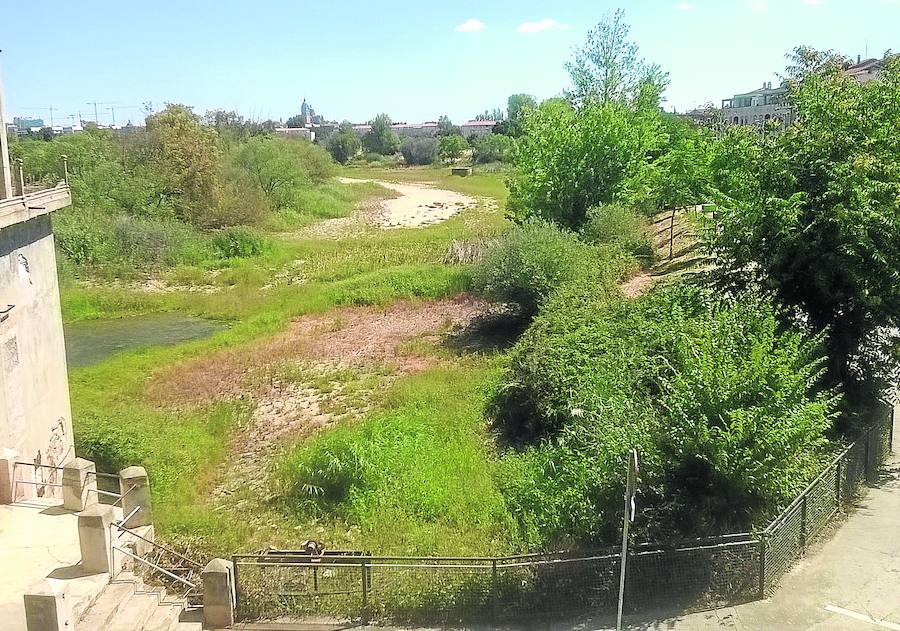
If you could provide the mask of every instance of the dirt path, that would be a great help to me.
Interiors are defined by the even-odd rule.
[[[360,183],[367,182],[374,183],[399,193],[398,197],[380,202],[380,210],[375,212],[374,223],[383,228],[418,227],[435,224],[445,220],[457,213],[475,206],[477,201],[469,196],[453,191],[437,188],[423,184],[405,184],[375,180],[367,180],[339,177],[342,183]]]
[[[248,423],[230,438],[228,447],[233,456],[213,495],[228,496],[240,488],[265,493],[265,473],[273,454],[288,439],[295,440],[341,420],[359,417],[372,408],[379,393],[398,377],[423,371],[440,360],[426,350],[439,342],[442,334],[455,327],[464,327],[488,308],[483,302],[465,295],[450,299],[423,303],[397,302],[385,308],[365,307],[346,308],[299,318],[287,331],[266,342],[232,349],[172,366],[155,376],[147,389],[151,399],[165,405],[192,405],[250,398],[255,404]]]

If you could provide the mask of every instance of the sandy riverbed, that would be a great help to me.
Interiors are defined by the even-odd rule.
[[[375,180],[368,180],[348,178],[339,178],[344,183],[372,182],[399,193],[399,197],[381,202],[381,208],[375,218],[375,224],[383,228],[418,227],[439,223],[464,210],[473,207],[476,203],[476,199],[463,194],[422,184],[404,184]]]

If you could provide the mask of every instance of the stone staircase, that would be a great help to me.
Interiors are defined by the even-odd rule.
[[[75,631],[201,631],[202,625],[196,611],[186,610],[185,602],[176,598],[167,598],[165,589],[147,586],[140,577],[131,572],[126,571],[121,573],[107,585],[103,589],[94,601],[80,616],[75,625]]]

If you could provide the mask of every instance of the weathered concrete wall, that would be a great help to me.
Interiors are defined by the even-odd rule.
[[[0,229],[0,310],[11,308],[0,323],[0,446],[16,450],[18,461],[59,466],[74,458],[73,438],[55,254],[50,216],[46,214]],[[14,470],[17,479],[61,483],[63,472],[21,465]],[[47,496],[62,497],[61,488],[17,484],[15,497]]]

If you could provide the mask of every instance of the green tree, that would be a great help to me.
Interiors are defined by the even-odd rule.
[[[789,63],[785,71],[784,79],[793,83],[799,83],[809,75],[821,73],[829,68],[843,68],[849,61],[845,56],[833,50],[818,50],[808,45],[800,45],[785,56]]]
[[[149,139],[148,148],[151,160],[157,172],[162,174],[169,187],[178,215],[189,222],[204,224],[214,214],[221,202],[221,182],[219,176],[219,165],[222,155],[215,130],[200,124],[199,118],[190,107],[178,104],[167,104],[165,109],[146,118],[146,129]]]
[[[434,163],[438,156],[439,146],[439,142],[437,138],[405,138],[401,145],[400,150],[407,165],[426,165]]]
[[[494,162],[511,162],[514,154],[516,143],[515,139],[507,135],[493,134],[474,139],[473,146],[473,159],[475,163],[482,164]]]
[[[371,128],[362,139],[362,146],[367,151],[384,155],[392,155],[396,153],[400,146],[400,141],[399,136],[392,130],[392,122],[389,116],[384,113],[380,113],[370,123]]]
[[[451,119],[446,114],[439,117],[437,124],[438,126],[437,136],[443,136],[460,135],[460,128],[452,123]]]
[[[326,146],[329,152],[335,160],[341,164],[345,164],[357,154],[361,147],[361,142],[358,136],[349,122],[343,121],[336,131],[327,139]]]
[[[299,113],[288,118],[286,122],[286,127],[291,128],[299,128],[303,127],[304,121],[303,117]]]
[[[537,217],[571,229],[580,228],[590,207],[613,202],[633,188],[633,182],[648,178],[649,159],[664,150],[666,137],[656,109],[636,109],[622,102],[592,103],[578,110],[563,100],[545,101],[525,118],[523,129],[524,135],[519,139],[515,153],[516,171],[510,182],[510,196],[508,207],[518,222],[530,217]]]
[[[576,51],[573,59],[565,65],[573,85],[566,95],[577,107],[592,102],[635,102],[644,94],[658,101],[668,84],[668,73],[663,72],[658,65],[648,64],[640,58],[638,46],[629,39],[630,28],[624,19],[624,11],[620,9],[608,15],[589,32],[585,44]]]
[[[828,334],[831,376],[835,383],[843,385],[851,405],[865,403],[872,393],[896,379],[897,359],[895,351],[900,323],[900,170],[896,167],[900,148],[900,107],[900,60],[888,60],[880,80],[859,85],[835,68],[807,75],[803,82],[795,85],[792,97],[799,121],[781,134],[759,135],[742,130],[731,130],[716,149],[712,174],[722,197],[715,230],[709,231],[709,244],[717,259],[722,283],[728,286],[757,286],[774,292],[805,323]]]
[[[454,162],[462,156],[463,152],[467,150],[469,146],[465,138],[459,135],[454,135],[450,136],[444,136],[439,139],[439,152],[441,157],[450,162]]]

